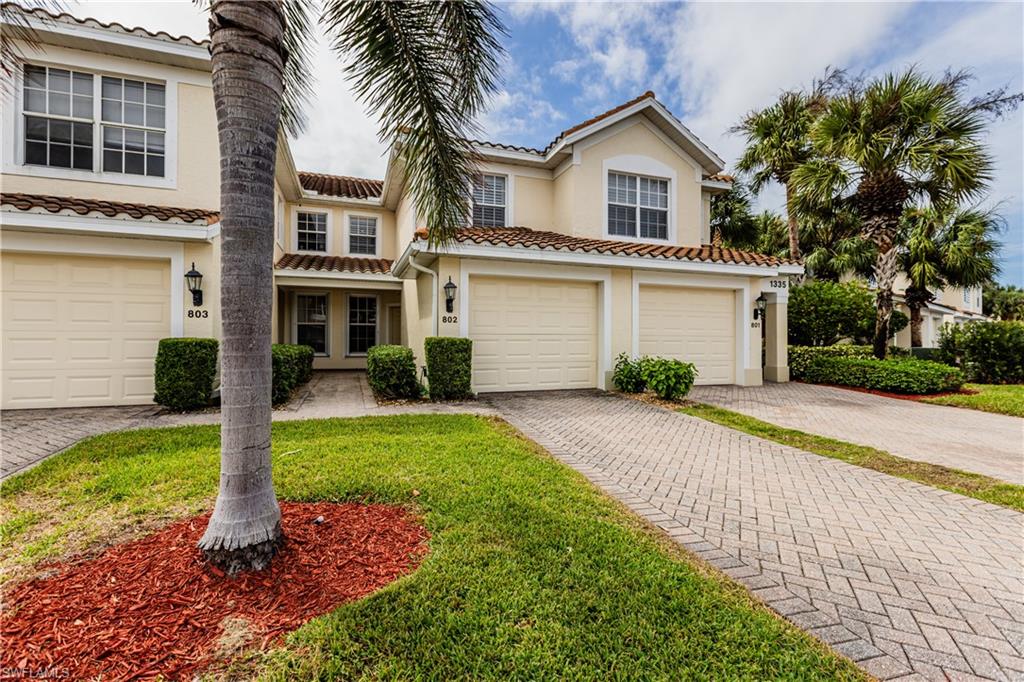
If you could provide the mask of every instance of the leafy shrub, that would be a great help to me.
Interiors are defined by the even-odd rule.
[[[470,339],[455,337],[427,337],[425,341],[425,348],[429,393],[431,399],[438,400],[464,399],[471,396],[472,343]]]
[[[272,401],[275,405],[287,402],[295,388],[309,381],[312,376],[315,350],[309,346],[293,344],[274,344],[271,349],[272,369]]]
[[[830,346],[844,339],[850,339],[858,343],[869,341],[874,334],[876,316],[875,297],[864,285],[856,282],[839,283],[813,280],[791,288],[788,305],[788,331],[790,344],[805,346]],[[906,327],[909,322],[908,316],[894,309],[890,322],[890,334],[894,335]]]
[[[971,381],[994,384],[1015,383],[1024,383],[1024,322],[1008,321],[977,321],[961,325],[947,324],[941,328],[938,354],[941,361],[960,367]]]
[[[218,340],[209,338],[167,338],[160,340],[156,357],[154,378],[155,388],[154,402],[175,411],[185,411],[199,409],[209,405],[217,370]]]
[[[902,394],[926,394],[957,390],[962,386],[964,379],[961,370],[941,363],[919,360],[884,360],[843,357],[817,357],[806,370],[805,379],[813,383],[823,383],[857,387]]]
[[[846,357],[867,359],[873,357],[871,346],[842,344],[828,346],[809,346],[791,345],[788,350],[789,365],[791,378],[795,380],[804,379],[808,369],[815,360],[822,357]]]
[[[642,393],[646,388],[646,383],[643,377],[643,365],[647,358],[642,358],[635,360],[631,359],[626,353],[622,353],[617,356],[613,374],[613,383],[617,390],[626,393]]]
[[[690,391],[697,374],[697,370],[693,364],[667,358],[644,358],[639,361],[643,382],[663,400],[676,400],[684,396]]]
[[[376,345],[369,349],[367,355],[367,376],[368,382],[375,395],[379,398],[393,399],[418,398],[422,390],[417,379],[414,355],[410,348],[397,345]]]

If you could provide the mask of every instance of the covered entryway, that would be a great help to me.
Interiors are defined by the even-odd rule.
[[[644,355],[668,357],[695,364],[698,370],[697,384],[731,384],[736,382],[736,295],[733,289],[713,289],[650,285],[640,285],[639,290],[639,354]]]
[[[170,335],[170,264],[168,260],[102,258],[24,253],[5,253],[2,257],[3,283],[2,292],[3,408],[32,408],[142,404],[152,402],[154,362],[159,339]]]
[[[472,275],[469,280],[470,286],[468,331],[473,343],[473,388],[479,392],[591,388],[597,386],[598,348],[598,284],[593,282],[482,276]]]

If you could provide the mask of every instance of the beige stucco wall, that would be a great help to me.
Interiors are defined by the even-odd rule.
[[[514,187],[514,201],[512,219],[517,226],[524,226],[539,230],[555,230],[554,209],[554,189],[551,178],[535,177],[516,173],[513,177]]]
[[[399,255],[413,239],[415,231],[417,228],[417,219],[414,202],[410,194],[406,193],[399,202],[395,215],[395,221],[396,243]]]

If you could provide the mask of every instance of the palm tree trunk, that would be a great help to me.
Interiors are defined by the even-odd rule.
[[[920,303],[908,300],[907,305],[910,311],[910,321],[911,343],[911,347],[922,347],[922,308]]]
[[[792,190],[787,182],[786,190],[787,218],[790,258],[794,260],[800,259],[801,255],[799,243],[799,236],[797,216],[792,208]]]
[[[898,270],[898,252],[890,243],[884,251],[880,248],[876,262],[875,273],[877,287],[876,302],[876,327],[873,342],[873,355],[879,359],[885,359],[888,350],[889,334],[889,324],[893,310],[893,286]]]
[[[284,19],[278,1],[214,0],[211,10],[212,77],[221,155],[221,294],[222,328],[221,355],[221,467],[219,492],[212,517],[199,545],[208,559],[230,573],[266,568],[283,540],[280,511],[272,483],[270,453],[271,398],[271,324],[275,157],[283,87],[284,48],[283,43]]]

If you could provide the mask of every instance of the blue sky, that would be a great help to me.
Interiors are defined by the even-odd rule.
[[[508,29],[502,88],[480,123],[483,138],[541,148],[563,129],[650,89],[731,166],[741,150],[742,141],[726,132],[746,111],[768,105],[784,89],[806,86],[829,65],[871,75],[914,65],[931,74],[968,67],[977,75],[971,90],[979,94],[1004,84],[1024,91],[1024,7],[1021,3],[947,2],[893,3],[501,3],[499,7]],[[354,99],[340,76],[336,59],[321,46],[316,61],[319,80],[308,132],[291,145],[299,168],[381,178],[386,161],[373,122]],[[1003,281],[1024,286],[1024,111],[1019,110],[992,125],[988,138],[998,169],[988,202],[997,203],[1007,222],[1002,253]],[[194,35],[205,32],[205,20],[187,0],[180,2],[85,2],[77,9],[99,18]],[[758,199],[762,208],[782,209],[781,190],[771,186]]]

